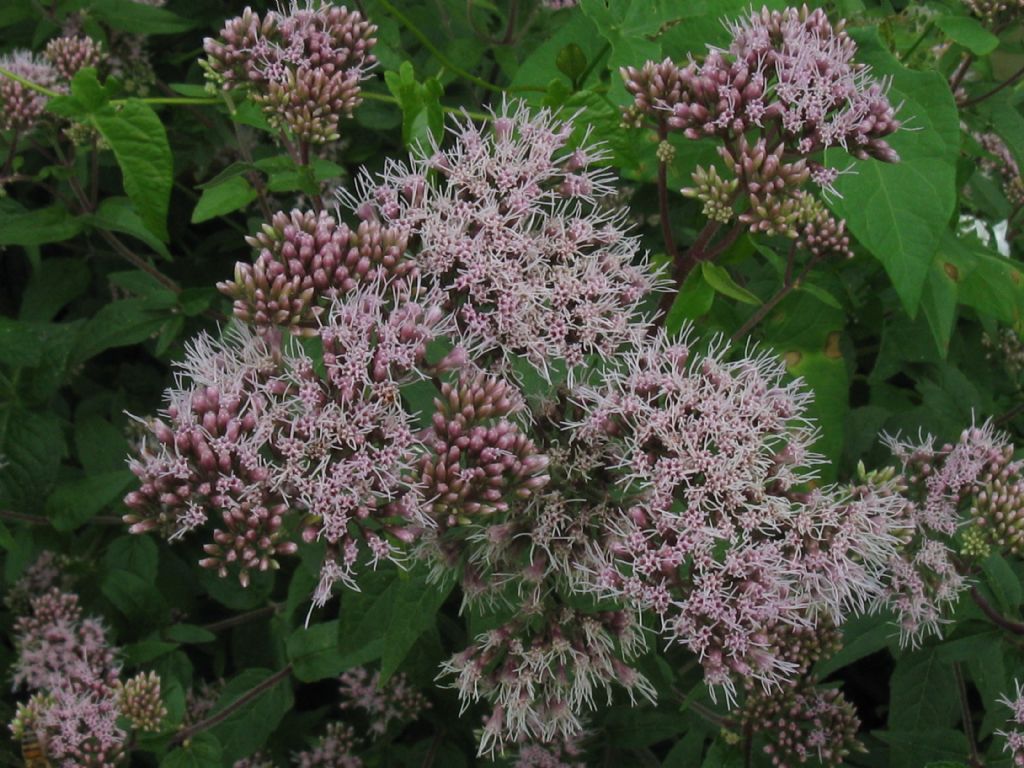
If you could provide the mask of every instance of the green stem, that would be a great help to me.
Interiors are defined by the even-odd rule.
[[[13,80],[28,88],[51,98],[60,96],[61,94],[31,81],[14,73],[0,66],[0,74]]]
[[[264,680],[218,712],[178,732],[169,742],[169,747],[174,747],[184,743],[197,734],[214,727],[225,720],[232,714],[275,686],[291,674],[293,666],[290,662],[285,667]]]

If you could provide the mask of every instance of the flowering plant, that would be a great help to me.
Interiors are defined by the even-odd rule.
[[[96,0],[0,14],[0,250],[0,555],[4,579],[5,761],[63,768],[497,765],[553,768],[611,764],[681,766],[1024,766],[1021,639],[1024,503],[1021,222],[1024,119],[1018,97],[1020,3],[931,0],[898,10],[879,0],[814,5],[505,0],[496,3],[293,0],[241,9],[195,0]]]

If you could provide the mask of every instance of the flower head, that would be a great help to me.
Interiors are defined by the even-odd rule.
[[[0,130],[27,133],[35,127],[46,108],[48,97],[7,76],[0,76]],[[17,50],[11,53],[0,56],[0,67],[40,86],[53,90],[62,90],[61,77],[57,69],[46,59],[26,50]]]

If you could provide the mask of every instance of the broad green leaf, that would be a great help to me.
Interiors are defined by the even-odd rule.
[[[110,543],[104,556],[104,564],[109,569],[122,569],[134,573],[144,580],[149,581],[155,581],[157,575],[158,561],[158,549],[152,538],[146,536],[127,534],[116,539]]]
[[[159,331],[164,322],[168,319],[169,307],[155,298],[132,298],[114,302],[105,306],[84,325],[80,334],[80,341],[74,352],[73,361],[82,362],[110,348],[133,345],[143,341]]]
[[[18,512],[36,514],[42,512],[42,507],[56,481],[57,473],[66,448],[60,420],[52,412],[32,412],[14,403],[0,403],[0,453],[6,462],[0,473],[0,506]]]
[[[738,745],[724,744],[720,741],[716,741],[709,750],[704,760],[701,764],[701,768],[742,768],[744,765],[744,759],[742,751]]]
[[[190,219],[193,224],[200,223],[239,210],[243,209],[257,197],[257,192],[246,178],[240,175],[234,175],[215,185],[204,188]]]
[[[746,304],[758,305],[762,303],[758,297],[746,289],[738,285],[733,279],[726,268],[710,262],[701,262],[701,272],[707,283],[717,292]]]
[[[51,321],[66,304],[85,293],[89,286],[90,274],[88,266],[81,258],[70,257],[44,258],[34,271],[22,295],[19,319],[30,321]]]
[[[108,105],[92,114],[91,120],[113,151],[121,169],[126,193],[137,209],[145,226],[165,243],[168,239],[166,222],[173,179],[173,159],[163,124],[151,107],[137,100],[130,100],[117,107]]]
[[[128,620],[142,626],[150,626],[165,621],[169,610],[167,603],[153,582],[145,579],[130,571],[118,568],[107,571],[100,585],[101,592]]]
[[[986,582],[998,602],[1000,608],[1003,612],[1012,613],[1020,606],[1022,599],[1022,590],[1020,581],[1005,558],[998,555],[993,555],[982,561],[981,565]]]
[[[892,76],[891,102],[904,104],[898,114],[907,126],[887,139],[902,157],[898,164],[886,164],[872,159],[854,162],[855,173],[842,175],[835,185],[841,196],[833,197],[829,202],[836,214],[846,219],[851,233],[883,264],[908,314],[915,315],[939,239],[952,215],[956,198],[956,162],[960,144],[959,115],[945,79],[936,72],[915,72],[902,67],[882,45],[874,28],[850,30],[860,46],[857,60],[872,66],[875,77]],[[847,165],[849,156],[839,149],[829,150],[829,164],[839,167]]]
[[[714,301],[715,291],[709,282],[705,279],[701,270],[692,270],[678,292],[665,320],[665,328],[670,335],[676,335],[687,321],[696,319],[709,311]]]
[[[569,80],[571,84],[575,87],[586,70],[588,62],[586,55],[577,43],[570,43],[561,50],[556,58],[556,66]]]
[[[812,283],[801,283],[797,289],[814,297],[826,305],[835,309],[842,310],[842,304],[830,292],[823,288]]]
[[[294,700],[290,680],[286,677],[270,689],[263,692],[256,698],[248,702],[232,713],[210,731],[222,744],[224,764],[230,765],[235,761],[251,755],[263,745],[276,728],[282,717],[292,708]],[[209,715],[215,715],[270,677],[273,673],[266,669],[251,668],[242,672],[228,683]]]
[[[124,469],[129,446],[125,435],[108,420],[97,414],[87,414],[76,417],[74,428],[74,442],[78,461],[88,474]]]
[[[823,660],[816,665],[815,670],[819,678],[824,679],[830,676],[833,672],[881,650],[886,648],[896,632],[890,616],[873,614],[864,616],[855,616],[843,624],[843,644],[839,652]]]
[[[959,712],[958,694],[952,668],[949,664],[943,661],[937,649],[931,646],[899,657],[890,682],[890,703],[888,724],[891,731],[920,731],[931,728],[938,729],[951,726],[955,722]]]
[[[111,197],[103,200],[94,215],[93,223],[95,227],[129,235],[140,240],[165,259],[171,260],[171,254],[166,246],[144,223],[132,201],[123,197]]]
[[[222,768],[225,764],[220,743],[214,734],[206,732],[195,735],[187,744],[173,750],[160,762],[160,768]]]
[[[935,25],[952,40],[968,49],[975,55],[984,56],[995,50],[999,45],[999,38],[990,32],[975,18],[965,15],[946,15],[935,18]]]
[[[933,263],[928,273],[921,300],[921,306],[941,357],[945,359],[955,323],[958,294],[958,272],[942,259],[940,254]]]
[[[89,218],[82,216],[73,216],[67,209],[60,205],[54,205],[49,207],[29,211],[9,212],[0,210],[0,246],[16,245],[25,246],[39,245],[71,239],[80,233]]]
[[[45,405],[61,385],[82,324],[78,321],[71,323],[44,323],[17,321],[0,317],[0,371],[6,371],[11,380],[9,396],[16,396],[24,405],[35,406]]]
[[[214,633],[196,625],[179,623],[172,625],[164,630],[163,634],[168,639],[178,643],[200,644],[214,642],[217,637]]]
[[[288,639],[287,648],[288,657],[294,666],[294,673],[297,678],[305,683],[336,676],[345,670],[344,660],[339,650],[339,621],[330,621],[306,627],[300,625]]]
[[[199,19],[191,19],[180,16],[165,8],[129,0],[89,0],[88,8],[90,12],[114,29],[135,34],[147,35],[174,34],[192,29],[201,23]]]
[[[845,422],[849,407],[849,379],[845,361],[838,349],[838,331],[825,349],[816,351],[792,350],[784,354],[789,372],[804,379],[815,395],[806,412],[820,427],[819,437],[815,444],[815,449],[831,460],[820,468],[820,474],[827,481],[834,480],[843,445]]]
[[[215,571],[208,569],[201,569],[199,579],[205,591],[215,600],[231,610],[244,611],[255,609],[265,604],[274,586],[274,571],[252,573],[249,587],[242,587],[236,574],[230,573],[227,578],[220,578]]]
[[[917,768],[932,761],[958,761],[964,759],[969,753],[969,746],[966,737],[962,731],[945,728],[876,732],[877,737],[890,746],[889,764],[890,768]],[[952,702],[957,703],[955,697]]]

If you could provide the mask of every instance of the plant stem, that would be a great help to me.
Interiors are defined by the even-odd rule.
[[[279,611],[281,607],[279,603],[272,602],[267,605],[215,622],[210,623],[202,626],[203,629],[213,633],[258,620],[266,616],[270,616],[275,614]]]
[[[912,45],[900,58],[905,62],[914,53],[932,30],[934,27],[934,22],[929,21],[919,36]]]
[[[230,715],[275,686],[291,674],[294,665],[290,663],[258,684],[220,711],[178,732],[169,742],[169,747],[177,746],[186,742],[194,736],[215,726],[227,719]]]
[[[53,526],[53,521],[48,518],[43,516],[16,512],[11,510],[0,510],[0,520],[5,520],[11,522],[23,523],[31,525],[38,525]],[[99,525],[122,525],[123,521],[120,517],[109,515],[98,515],[89,519],[87,522]]]
[[[965,108],[976,105],[981,102],[995,95],[1024,77],[1024,66],[1018,70],[1005,81],[996,87],[981,95],[970,99],[961,104],[961,108]]]
[[[973,717],[967,695],[966,686],[960,662],[954,662],[953,667],[956,680],[961,708],[964,731],[970,748],[970,764],[972,768],[980,768],[984,765],[979,756],[974,729]]]
[[[61,95],[57,92],[40,85],[16,74],[7,69],[0,67],[0,75],[7,77],[32,90],[51,98],[57,97]]]
[[[969,53],[965,53],[957,67],[951,76],[949,83],[950,89],[954,94],[959,87],[973,62],[973,54]]]
[[[1005,617],[994,608],[981,593],[976,586],[972,586],[970,592],[972,598],[983,612],[994,624],[1007,631],[1013,634],[1020,635],[1024,635],[1024,623]]]
[[[657,181],[659,205],[659,216],[666,253],[678,272],[680,267],[678,263],[679,255],[670,222],[667,177],[668,165],[666,161],[659,159]],[[668,133],[668,126],[665,117],[660,117],[658,124],[658,133],[659,143],[667,141]]]
[[[737,331],[730,337],[730,341],[734,342],[744,337],[755,327],[790,293],[801,284],[814,265],[818,262],[817,258],[812,257],[795,279],[791,278],[796,247],[795,240],[789,250],[786,278],[782,287],[767,301],[759,307]]]

